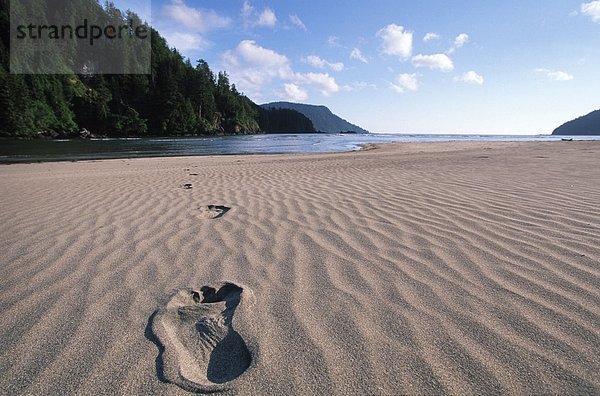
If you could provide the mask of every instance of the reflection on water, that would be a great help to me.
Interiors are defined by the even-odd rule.
[[[539,135],[535,136],[465,135],[420,135],[374,134],[364,135],[320,134],[293,135],[261,135],[183,138],[136,138],[114,139],[66,140],[0,141],[0,163],[70,160],[144,157],[163,156],[185,156],[231,154],[273,154],[296,153],[338,152],[356,150],[360,149],[359,144],[391,142],[432,142],[455,141],[552,141],[561,140],[561,136]],[[579,136],[573,140],[600,140],[600,136]]]

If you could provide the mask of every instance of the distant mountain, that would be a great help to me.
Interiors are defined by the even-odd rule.
[[[334,114],[325,106],[321,106],[302,104],[287,102],[274,102],[261,105],[261,107],[271,109],[275,108],[295,110],[303,114],[312,121],[314,127],[317,131],[327,133],[369,133],[368,131],[356,125],[352,124],[345,120]]]
[[[600,135],[600,110],[596,110],[586,115],[566,123],[553,131],[552,135]]]

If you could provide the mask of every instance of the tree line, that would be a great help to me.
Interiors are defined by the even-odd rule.
[[[9,0],[0,0],[0,137],[9,138],[78,137],[84,129],[92,134],[114,137],[143,136],[191,136],[195,135],[315,132],[312,122],[298,111],[278,109],[263,109],[237,90],[225,71],[214,73],[203,59],[194,65],[174,48],[170,48],[165,40],[155,29],[148,27],[151,43],[150,74],[10,74],[10,15]],[[102,7],[96,0],[52,1],[64,5],[75,18],[87,16],[92,12],[96,18],[118,24],[140,17],[129,11],[123,13],[108,1]],[[47,13],[45,0],[28,0],[35,6]],[[149,61],[132,55],[122,61],[135,62]],[[50,57],[44,62],[56,61]]]

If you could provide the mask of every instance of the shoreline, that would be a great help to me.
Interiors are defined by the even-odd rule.
[[[246,140],[248,135],[217,137],[210,139],[210,141],[222,139],[238,138],[249,147],[237,146],[238,142],[218,142],[211,148],[212,143],[202,143],[208,137],[194,138],[181,138],[182,141],[189,139],[196,142],[184,148],[161,143],[164,139],[156,138],[117,139],[92,141],[86,140],[53,141],[49,146],[47,141],[31,141],[34,146],[24,151],[24,147],[0,147],[0,164],[31,163],[117,159],[147,158],[228,155],[280,155],[295,154],[336,153],[357,151],[372,144],[409,143],[496,142],[561,142],[563,138],[550,135],[544,136],[487,136],[490,140],[484,140],[480,137],[466,138],[462,135],[428,135],[408,135],[370,134],[371,138],[366,138],[367,135],[344,135],[342,140],[330,140],[341,135],[320,134],[304,135],[292,134],[288,135],[272,134],[270,135],[254,135],[249,137],[275,137],[283,139],[275,144],[269,143],[256,147],[252,140]],[[292,147],[285,143],[285,138],[309,138],[303,143],[293,142]],[[580,139],[576,137],[573,141],[600,141],[600,137],[593,139]],[[398,141],[397,139],[412,138],[417,141]],[[39,150],[43,154],[36,154]],[[353,145],[354,149],[348,147]]]
[[[17,164],[0,167],[0,249],[4,252],[0,269],[0,340],[5,347],[0,352],[0,388],[11,394],[189,394],[189,390],[221,391],[225,394],[381,394],[599,394],[600,349],[600,209],[597,204],[600,193],[600,142],[484,142],[390,143],[370,145],[368,150],[339,153],[165,157]]]
[[[162,159],[187,160],[205,158],[249,157],[286,157],[319,156],[340,155],[380,150],[383,148],[397,146],[399,145],[421,147],[421,145],[446,145],[457,146],[479,145],[487,143],[496,145],[505,144],[521,144],[526,143],[530,144],[549,143],[565,143],[560,141],[549,141],[545,142],[531,141],[443,141],[439,142],[394,142],[372,143],[357,143],[358,149],[344,151],[328,152],[283,153],[222,153],[190,155],[157,155],[126,157],[84,158],[70,159],[44,160],[33,160],[29,162],[22,161],[16,162],[2,162],[2,158],[0,158],[0,167],[4,165],[50,164],[67,163],[94,163],[108,161],[160,160]]]

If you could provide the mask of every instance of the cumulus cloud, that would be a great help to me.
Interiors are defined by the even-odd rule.
[[[440,70],[446,72],[454,70],[454,65],[451,59],[445,54],[441,54],[425,55],[420,54],[412,57],[412,64],[416,67],[426,67],[433,70]]]
[[[297,100],[305,100],[308,96],[308,88],[312,88],[326,96],[339,92],[340,88],[335,79],[327,73],[298,73],[292,70],[290,60],[284,55],[259,45],[253,40],[242,40],[235,49],[227,51],[222,55],[223,65],[230,75],[231,79],[241,91],[255,97],[261,98],[267,86],[275,80],[279,79],[284,82],[284,92],[276,93],[280,96],[282,95],[302,97],[305,92],[306,98]]]
[[[465,33],[460,33],[455,39],[454,45],[456,48],[460,48],[469,41],[469,35]]]
[[[358,48],[354,48],[351,52],[350,54],[350,58],[353,59],[359,60],[361,62],[367,64],[369,63],[368,59],[366,58]]]
[[[255,95],[260,94],[264,86],[269,83],[275,78],[285,79],[289,80],[293,75],[289,60],[286,56],[269,49],[262,47],[252,40],[242,40],[234,50],[229,50],[223,54],[223,60],[225,68],[230,74],[231,78],[241,90]]]
[[[243,4],[242,9],[242,16],[244,23],[244,27],[274,27],[277,22],[277,18],[275,12],[269,8],[266,8],[260,12],[253,7],[250,2],[246,0]]]
[[[231,25],[232,21],[230,18],[222,16],[212,10],[208,10],[191,7],[186,4],[184,0],[171,0],[171,2],[164,5],[163,10],[165,15],[170,19],[180,24],[189,29],[200,32],[204,32],[215,29],[227,27]]]
[[[325,96],[329,96],[334,93],[338,92],[340,88],[334,78],[327,73],[308,73],[304,74],[296,74],[294,77],[295,82],[302,83],[314,86],[319,92]]]
[[[550,72],[549,71],[548,76],[554,80],[559,81],[569,81],[574,79],[574,75],[564,72],[560,71],[556,71],[554,72]]]
[[[600,0],[596,0],[587,3],[583,3],[581,6],[581,12],[586,15],[592,18],[593,22],[600,23]]]
[[[432,32],[428,32],[423,38],[424,43],[425,42],[428,42],[434,40],[438,40],[440,37],[440,35],[436,33]]]
[[[305,62],[315,67],[322,69],[329,68],[334,71],[342,71],[344,68],[344,64],[340,62],[334,63],[325,60],[315,55],[310,55],[304,59]]]
[[[292,72],[289,64],[289,60],[286,56],[269,49],[262,47],[252,40],[244,40],[237,46],[237,54],[246,62],[251,65],[255,65],[270,69],[273,72],[282,77],[286,77]]]
[[[409,91],[417,91],[419,86],[418,76],[416,73],[410,74],[404,73],[406,74],[400,74],[397,79],[395,83],[390,83],[390,87],[397,93],[403,93],[408,90]]]
[[[413,33],[405,30],[404,27],[394,24],[390,24],[381,29],[377,33],[377,37],[381,38],[382,44],[381,50],[384,54],[389,55],[398,56],[404,59],[411,57],[413,46]]]
[[[284,86],[284,91],[279,93],[278,96],[282,99],[289,101],[294,101],[296,102],[301,101],[305,101],[308,97],[308,92],[297,85],[293,83],[285,83]]]
[[[178,32],[163,32],[164,35],[170,47],[174,47],[180,51],[205,50],[210,47],[210,43],[199,35],[197,34]]]
[[[289,15],[289,18],[292,24],[297,27],[305,31],[307,31],[307,28],[301,19],[296,15]]]
[[[464,46],[469,40],[469,35],[465,33],[461,33],[456,37],[452,46],[448,51],[449,54],[452,54],[454,52],[458,49]]]
[[[570,81],[574,79],[573,75],[563,71],[554,71],[547,69],[543,68],[539,68],[534,70],[536,72],[544,74],[550,79],[554,81]]]
[[[459,81],[464,82],[468,84],[483,85],[484,81],[484,77],[480,75],[474,71],[469,71],[465,73],[458,77],[455,77],[455,81]]]
[[[275,14],[271,9],[267,8],[260,13],[258,18],[257,25],[259,26],[274,27],[277,21],[277,18]]]

